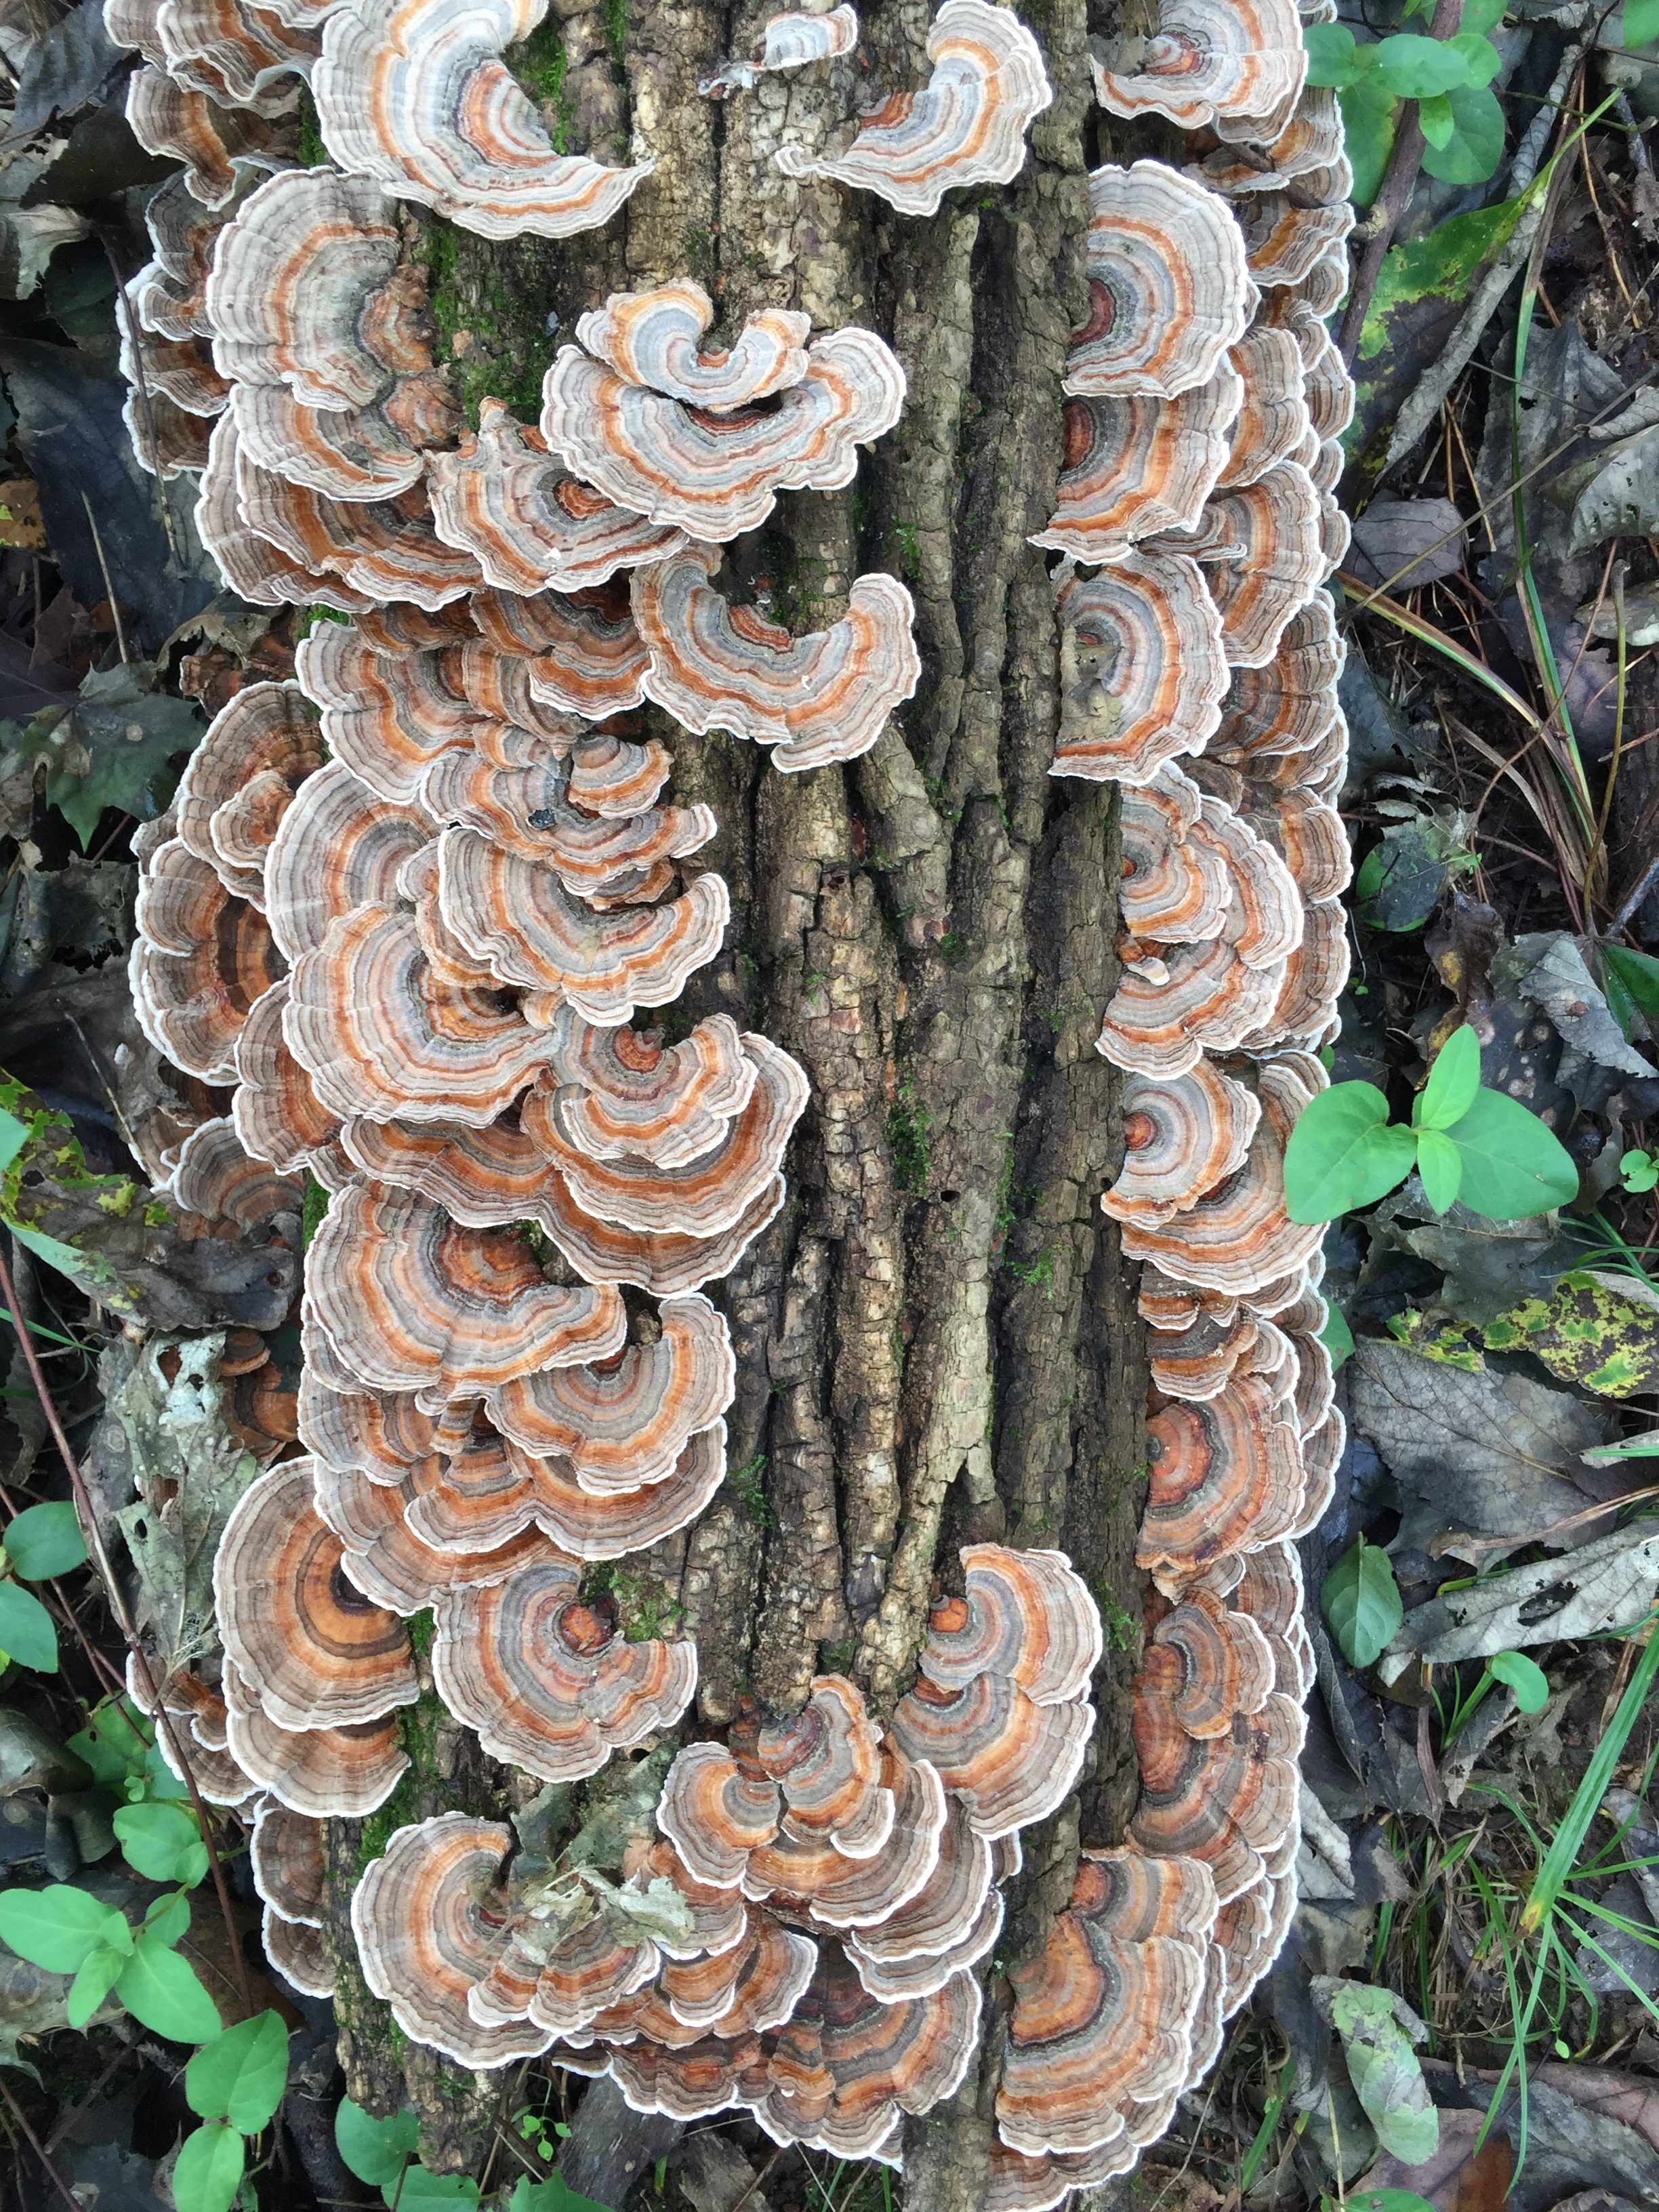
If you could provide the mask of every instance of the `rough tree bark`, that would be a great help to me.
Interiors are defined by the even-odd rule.
[[[805,307],[818,328],[861,322],[892,343],[910,380],[905,416],[843,493],[784,495],[770,525],[733,546],[728,566],[799,629],[835,621],[860,570],[884,567],[910,583],[925,672],[919,696],[868,756],[847,768],[781,776],[757,747],[672,731],[676,798],[712,803],[735,917],[722,953],[669,1012],[678,1025],[720,1008],[783,1043],[810,1071],[813,1098],[789,1158],[791,1202],[714,1296],[729,1316],[739,1357],[727,1486],[690,1533],[623,1563],[623,1606],[677,1615],[701,1647],[700,1717],[725,1723],[744,1698],[793,1710],[823,1667],[850,1670],[883,1710],[908,1686],[933,1589],[952,1582],[958,1545],[982,1538],[1064,1547],[1091,1582],[1109,1627],[1096,1746],[1079,1804],[1027,1838],[1027,1866],[991,1976],[983,2071],[906,2142],[910,2212],[970,2212],[981,2191],[1005,1998],[995,1971],[1034,1942],[1068,1890],[1078,1842],[1116,1842],[1135,1788],[1127,1710],[1140,1603],[1132,1543],[1143,1499],[1145,1372],[1132,1287],[1098,1200],[1117,1153],[1116,1077],[1092,1047],[1113,979],[1117,852],[1112,789],[1049,776],[1059,709],[1058,644],[1046,556],[1025,541],[1050,515],[1061,449],[1061,358],[1087,302],[1077,254],[1088,208],[1085,168],[1111,153],[1090,93],[1082,0],[1028,4],[1056,92],[1014,185],[954,193],[932,221],[900,217],[873,198],[781,175],[770,157],[787,135],[817,148],[855,105],[925,80],[928,0],[881,0],[861,9],[870,72],[818,66],[709,102],[696,85],[724,55],[757,51],[768,4],[554,0],[564,64],[546,72],[573,146],[658,165],[608,230],[568,242],[492,245],[434,223],[423,240],[458,388],[507,393],[521,416],[551,344],[606,293],[693,273],[709,286],[731,330],[758,306]],[[428,2164],[479,2166],[510,2090],[402,2043],[357,1978],[347,1941],[338,2009],[351,2094],[381,2109],[408,2091],[421,2113]],[[503,1806],[504,1779],[431,1701],[409,1720],[420,1754],[396,1817]],[[332,1824],[337,1935],[363,1845],[356,1826]]]

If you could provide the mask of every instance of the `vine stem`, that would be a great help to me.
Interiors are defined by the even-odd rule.
[[[3,2075],[0,2074],[0,2094],[36,2155],[46,2175],[71,2212],[84,2212],[84,2208],[75,2196],[38,2136]]]
[[[210,1817],[174,1723],[173,1716],[167,1711],[107,1553],[89,1492],[43,1374],[21,1310],[8,1257],[0,1249],[0,1288],[42,1411],[69,1475],[84,1534],[112,1609],[145,1687],[157,1729],[165,1733],[178,1771],[185,1784],[202,1832],[240,1991],[247,2016],[255,2012],[252,1986]]]

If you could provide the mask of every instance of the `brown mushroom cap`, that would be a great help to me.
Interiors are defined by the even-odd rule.
[[[1237,669],[1210,752],[1243,766],[1255,756],[1305,752],[1316,746],[1340,713],[1334,692],[1346,653],[1335,628],[1334,605],[1328,592],[1320,590],[1287,623],[1270,659],[1257,669]]]
[[[1127,1150],[1123,1170],[1102,1200],[1102,1210],[1115,1220],[1163,1220],[1194,1203],[1243,1165],[1261,1113],[1260,1104],[1253,1093],[1202,1057],[1186,1074],[1158,1079],[1133,1075],[1121,1090]]]
[[[827,1839],[847,1858],[868,1859],[888,1844],[896,1813],[891,1791],[883,1786],[880,1735],[856,1685],[836,1674],[815,1676],[808,1699],[798,1714],[762,1724],[755,1735],[753,1757],[763,1772],[781,1786],[785,1809],[781,1826],[786,1837],[811,1841]]]
[[[628,1940],[614,1928],[597,1899],[594,1910],[562,1936],[544,1960],[527,2008],[529,2019],[562,2038],[577,2034],[599,2014],[623,2002],[656,1978],[663,1961],[655,1943]],[[475,2017],[486,2016],[477,1992],[471,2005]]]
[[[1061,1803],[1077,1782],[1096,1717],[1092,1706],[1077,1702],[1038,1705],[1006,1676],[981,1673],[955,1692],[942,1692],[923,1676],[894,1711],[890,1738],[912,1760],[931,1762],[949,1790],[963,1798],[976,1833],[994,1838],[1044,1818]]]
[[[876,1926],[858,1930],[848,1938],[848,1955],[869,1993],[888,2002],[934,1993],[956,1972],[975,1965],[994,1944],[1003,1922],[1003,1903],[994,1885],[991,1844],[974,1831],[962,1799],[949,1796],[938,1859],[927,1883],[911,1899]]]
[[[1133,1725],[1142,1781],[1141,1798],[1130,1824],[1131,1838],[1141,1849],[1163,1856],[1197,1858],[1209,1868],[1219,1901],[1224,1903],[1261,1878],[1265,1855],[1280,1849],[1296,1830],[1298,1787],[1296,1763],[1306,1729],[1300,1706],[1275,1692],[1255,1716],[1237,1717],[1227,1734],[1206,1741],[1193,1738],[1180,1726],[1168,1701],[1143,1687],[1133,1705]]]
[[[606,1286],[568,1289],[546,1281],[527,1246],[514,1234],[463,1230],[416,1194],[368,1184],[338,1193],[312,1244],[307,1273],[311,1316],[328,1338],[343,1365],[374,1389],[429,1390],[441,1398],[473,1395],[544,1366],[606,1358],[623,1346],[626,1320],[620,1299]]]
[[[361,612],[368,604],[362,594],[337,574],[324,571],[281,551],[276,545],[248,528],[241,507],[237,480],[238,441],[234,419],[228,410],[214,424],[194,513],[198,534],[229,587],[256,605],[313,604],[343,613]]]
[[[368,1602],[343,1571],[343,1547],[316,1511],[313,1461],[301,1457],[258,1478],[228,1517],[213,1567],[218,1628],[229,1659],[265,1713],[281,1727],[295,1731],[374,1720],[420,1695],[406,1632],[398,1618]]]
[[[1274,1686],[1274,1662],[1265,1633],[1243,1612],[1232,1610],[1217,1594],[1200,1589],[1188,1591],[1157,1620],[1146,1655],[1143,1674],[1148,1693],[1164,1697],[1184,1732],[1197,1738],[1212,1737],[1229,1732],[1237,1716],[1259,1712]]]
[[[283,965],[264,918],[253,907],[228,892],[216,871],[174,838],[155,851],[143,872],[135,912],[137,931],[130,969],[136,1017],[143,1033],[164,1058],[206,1083],[234,1083],[236,1042],[253,1003],[283,975]]]
[[[449,1458],[440,1478],[406,1506],[410,1528],[437,1550],[472,1552],[495,1548],[533,1523],[561,1550],[579,1559],[604,1561],[641,1550],[689,1525],[708,1507],[726,1476],[726,1428],[723,1421],[690,1436],[667,1477],[634,1489],[595,1493],[581,1486],[562,1461],[527,1459],[495,1441]]]
[[[444,544],[434,532],[423,493],[412,488],[395,495],[343,499],[323,494],[260,465],[238,434],[234,456],[234,497],[244,523],[297,569],[337,575],[354,592],[375,599],[406,600],[434,611],[478,586],[483,579],[473,558]],[[224,420],[236,422],[235,407]]]
[[[1161,0],[1155,33],[1137,45],[1135,59],[1093,57],[1092,68],[1097,99],[1110,113],[1130,118],[1156,113],[1188,131],[1212,124],[1224,142],[1273,141],[1287,124],[1305,82],[1307,63],[1295,0]]]
[[[1292,334],[1282,329],[1255,325],[1229,349],[1228,358],[1243,380],[1244,401],[1232,429],[1229,459],[1218,483],[1224,490],[1255,482],[1279,462],[1300,458],[1310,432],[1301,352]]]
[[[267,1962],[294,1989],[303,1995],[319,1998],[332,1998],[337,1987],[337,1975],[329,1943],[320,1927],[291,1921],[267,1904],[262,1917],[262,1940]]]
[[[534,1528],[520,1532],[491,1550],[466,1553],[440,1551],[428,1544],[406,1518],[406,1509],[441,1480],[441,1465],[435,1458],[416,1464],[398,1486],[381,1484],[362,1472],[318,1466],[314,1474],[318,1510],[325,1522],[346,1547],[343,1565],[347,1577],[371,1601],[405,1618],[428,1609],[440,1590],[498,1582],[522,1566],[555,1556],[553,1546]]]
[[[1316,1051],[1333,1033],[1337,1019],[1337,1001],[1348,980],[1351,956],[1346,911],[1340,900],[1314,902],[1304,910],[1303,942],[1288,961],[1280,990],[1258,1030],[1248,1032],[1239,1042],[1244,1050],[1255,1051],[1294,1048],[1304,1052]]]
[[[1354,210],[1345,195],[1325,205],[1305,205],[1304,193],[1267,190],[1240,200],[1237,211],[1245,241],[1252,278],[1263,289],[1301,284],[1322,259],[1343,248],[1356,221]]]
[[[332,1467],[362,1469],[371,1480],[395,1486],[403,1481],[410,1465],[436,1451],[434,1418],[421,1411],[413,1393],[379,1393],[366,1389],[340,1368],[325,1338],[313,1328],[301,1332],[305,1355],[299,1387],[298,1424],[301,1440],[317,1458]]]
[[[1125,790],[1119,807],[1124,872],[1118,901],[1123,926],[1137,941],[1153,943],[1198,941],[1220,935],[1231,897],[1232,880],[1224,848],[1203,820],[1200,790],[1188,775],[1167,763],[1145,785]]]
[[[849,588],[848,614],[828,629],[797,639],[753,607],[729,605],[710,580],[722,559],[718,547],[694,544],[677,556],[635,570],[631,588],[635,620],[649,655],[646,691],[694,733],[718,727],[775,747],[771,764],[790,773],[856,757],[874,744],[898,703],[914,696],[921,666],[911,634],[915,605],[904,585],[879,571],[858,576]]]
[[[482,640],[464,656],[464,679],[472,685],[474,665],[490,654],[503,669],[522,667],[530,697],[543,709],[599,722],[641,702],[647,657],[629,608],[625,580],[619,578],[612,587],[542,592],[533,596],[495,591],[476,593],[469,604]],[[580,779],[573,786],[572,800],[604,814],[629,813],[652,803],[657,787],[599,806],[584,794]],[[650,754],[665,777],[670,763],[666,750],[654,744]],[[572,741],[579,747],[593,740],[594,732],[573,732]],[[583,490],[584,501],[597,501],[600,495]],[[678,548],[678,532],[664,554]],[[613,751],[620,743],[612,734],[607,742]],[[544,711],[532,727],[546,726]]]
[[[999,2139],[993,2141],[982,2212],[1050,2212],[1067,2203],[1073,2191],[1093,2187],[1131,2169],[1139,2156],[1139,2148],[1126,2138],[1089,2153],[1030,2158],[1013,2150]]]
[[[1231,2017],[1246,2002],[1283,1948],[1297,1900],[1297,1885],[1293,1874],[1278,1877],[1267,1876],[1220,1908],[1212,1939],[1224,1968],[1223,2017]]]
[[[176,800],[179,840],[216,869],[231,891],[262,908],[264,905],[264,865],[273,838],[301,784],[324,764],[316,712],[295,684],[249,684],[232,697],[214,720],[186,765]]]
[[[1169,398],[1212,379],[1224,353],[1242,338],[1255,301],[1240,229],[1225,202],[1207,187],[1156,161],[1141,161],[1127,168],[1107,165],[1090,175],[1092,216],[1084,246],[1091,297],[1091,319],[1073,338],[1063,387],[1073,394],[1143,394]]]
[[[915,93],[896,93],[865,114],[852,143],[838,156],[811,158],[799,142],[787,140],[774,157],[778,167],[791,177],[822,176],[877,195],[907,215],[933,216],[946,191],[960,185],[1010,183],[1024,166],[1026,130],[1054,99],[1036,40],[1018,17],[982,0],[945,0],[929,28],[927,52],[933,70],[927,85]]]
[[[459,748],[439,754],[422,781],[421,807],[435,824],[455,823],[472,830],[517,859],[554,870],[566,890],[583,899],[611,904],[641,901],[665,888],[672,875],[672,862],[699,850],[717,831],[715,816],[708,806],[655,808],[634,816],[599,817],[568,803],[568,768],[562,762],[524,769],[503,769]]]
[[[1228,434],[1243,404],[1242,379],[1224,362],[1212,379],[1171,400],[1131,397],[1073,398],[1066,404],[1064,458],[1055,512],[1046,529],[1032,536],[1033,544],[1056,549],[1089,562],[1119,562],[1145,537],[1197,528],[1228,455]],[[1189,550],[1177,543],[1167,550]]]
[[[492,1754],[550,1780],[574,1779],[593,1772],[617,1749],[676,1722],[690,1702],[697,1681],[696,1646],[689,1641],[623,1641],[606,1612],[579,1601],[579,1571],[574,1562],[550,1560],[515,1572],[489,1589],[453,1589],[436,1599],[432,1663],[439,1692],[457,1717],[473,1729]]]
[[[282,1020],[287,1000],[286,978],[257,1000],[237,1042],[235,1064],[239,1081],[233,1103],[233,1116],[240,1144],[255,1159],[267,1161],[289,1176],[307,1168],[330,1188],[337,1179],[329,1175],[325,1160],[339,1133],[340,1123],[320,1105],[308,1076],[287,1048]]]
[[[907,1759],[890,1737],[882,1748],[880,1785],[893,1802],[892,1824],[880,1848],[864,1859],[852,1859],[828,1837],[783,1833],[751,1850],[741,1881],[744,1896],[786,1904],[822,1925],[842,1929],[879,1927],[920,1893],[937,1864],[948,1803],[941,1778],[925,1760]]]
[[[558,1127],[575,1149],[595,1160],[615,1160],[632,1154],[665,1170],[683,1166],[712,1151],[723,1139],[731,1120],[747,1104],[754,1088],[757,1067],[731,1016],[707,1016],[678,1045],[665,1046],[660,1031],[597,1027],[571,1012],[557,1016],[547,1032],[549,1076],[564,1089],[558,1101]]]
[[[245,1693],[246,1711],[232,1705],[228,1717],[228,1742],[235,1758],[254,1781],[294,1812],[319,1820],[329,1817],[364,1818],[389,1798],[410,1763],[402,1747],[395,1716],[368,1723],[299,1731],[281,1729]]]
[[[1267,1018],[1283,985],[1283,966],[1250,967],[1224,939],[1170,945],[1154,957],[1146,947],[1125,948],[1124,975],[1105,1012],[1097,1050],[1117,1066],[1155,1077],[1183,1074],[1206,1053],[1229,1053]]]
[[[1154,1416],[1147,1426],[1151,1491],[1137,1547],[1137,1561],[1150,1571],[1176,1578],[1192,1573],[1223,1554],[1285,1534],[1303,1500],[1304,1473],[1297,1433],[1268,1382],[1256,1376],[1235,1373],[1216,1395],[1197,1404],[1173,1404]]]
[[[247,1232],[261,1227],[280,1215],[298,1216],[304,1189],[297,1178],[275,1173],[268,1163],[248,1156],[229,1117],[221,1117],[202,1123],[187,1136],[179,1149],[175,1167],[165,1189],[178,1207],[212,1223],[228,1223]]]
[[[1170,550],[1188,552],[1206,567],[1221,617],[1227,659],[1232,665],[1259,666],[1270,659],[1290,619],[1308,603],[1331,566],[1321,537],[1321,500],[1304,467],[1288,460],[1269,469],[1254,483],[1212,495],[1196,526],[1179,526],[1159,542]]]
[[[745,1907],[745,1926],[738,1943],[728,1949],[683,1964],[670,1962],[662,1970],[653,1988],[597,2016],[592,2024],[597,2036],[628,2042],[641,2038],[672,2050],[687,2047],[710,2033],[728,2040],[782,2025],[792,2016],[815,1972],[819,1950],[811,1938],[785,1928],[771,1914]]]
[[[367,1867],[352,1899],[352,1923],[365,1979],[374,1994],[389,2002],[398,2027],[414,2040],[434,2047],[468,2068],[483,2070],[540,2053],[552,2039],[549,2032],[523,2021],[485,2028],[468,2012],[467,1994],[486,1975],[508,1939],[508,1910],[496,1890],[501,1864],[514,1840],[511,1828],[453,1812],[393,1832],[382,1856]]]
[[[399,869],[430,835],[429,825],[415,807],[398,805],[366,785],[338,759],[309,779],[276,830],[265,864],[265,906],[277,945],[290,962],[322,945],[331,921],[362,905],[390,904],[396,896]]]
[[[1013,1680],[1034,1703],[1047,1705],[1084,1698],[1103,1649],[1100,1615],[1092,1596],[1063,1552],[1050,1550],[1012,1550],[990,1543],[962,1549],[966,1596],[944,1599],[933,1607],[919,1666],[933,1684],[946,1691],[960,1690],[981,1674],[991,1673]]]
[[[262,1901],[289,1922],[322,1926],[325,1869],[320,1823],[269,1801],[255,1812],[250,1843],[250,1862],[255,1888]]]
[[[1173,758],[1199,751],[1215,732],[1228,685],[1220,620],[1199,564],[1183,556],[1128,551],[1087,581],[1069,578],[1059,591],[1062,695],[1060,726],[1052,773],[1141,785],[1150,783]]]
[[[700,1741],[681,1748],[671,1765],[656,1809],[657,1824],[698,1881],[732,1889],[741,1883],[750,1852],[775,1838],[782,1820],[782,1794],[775,1782],[742,1768],[723,1744]]]
[[[766,310],[749,314],[733,345],[710,352],[702,351],[702,342],[714,319],[714,307],[702,286],[685,277],[638,293],[612,293],[602,308],[580,316],[575,334],[581,345],[629,380],[717,415],[732,411],[799,381],[806,371],[811,317],[795,311]]]
[[[146,153],[183,164],[182,185],[204,209],[227,208],[245,183],[251,170],[279,167],[289,156],[285,141],[290,134],[273,117],[281,113],[281,96],[270,114],[245,106],[226,106],[173,76],[162,64],[159,48],[128,81],[125,116],[135,137]]]
[[[466,696],[462,680],[462,640],[453,637],[418,648],[392,640],[382,644],[361,617],[354,627],[319,623],[296,647],[296,672],[301,685],[320,710],[323,735],[334,755],[375,792],[403,806],[415,806],[422,777],[434,756],[447,746],[468,744],[481,718]]]

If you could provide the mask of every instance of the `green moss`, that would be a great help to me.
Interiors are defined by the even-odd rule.
[[[914,1073],[907,1070],[899,1079],[895,1102],[889,1111],[887,1133],[896,1188],[911,1196],[926,1197],[929,1184],[932,1115],[927,1106],[916,1099]]]
[[[646,1641],[659,1637],[684,1620],[684,1609],[665,1583],[658,1577],[629,1575],[616,1562],[605,1562],[593,1567],[584,1579],[583,1594],[586,1600],[608,1595],[615,1607],[618,1626],[627,1641]]]
[[[301,165],[307,168],[328,166],[330,157],[323,139],[316,108],[308,88],[301,83],[297,110],[297,152]]]
[[[546,307],[533,273],[526,276],[523,297],[511,294],[499,266],[486,258],[483,241],[465,240],[452,226],[434,217],[425,224],[422,254],[428,275],[428,303],[437,331],[436,358],[447,366],[469,422],[476,429],[483,398],[498,398],[520,421],[533,422],[539,412],[543,377],[556,349],[557,338],[545,329]],[[550,56],[542,66],[544,78],[554,71]],[[537,44],[533,40],[515,52],[523,54]]]
[[[755,1455],[740,1468],[728,1470],[726,1479],[726,1485],[739,1498],[750,1519],[757,1528],[765,1532],[776,1525],[776,1517],[764,1495],[762,1482],[768,1456],[763,1453]]]
[[[331,1193],[307,1170],[302,1202],[301,1218],[302,1249],[308,1249],[328,1211]]]
[[[396,1718],[401,1747],[410,1762],[388,1800],[363,1823],[358,1853],[359,1870],[383,1854],[392,1833],[399,1827],[417,1821],[423,1816],[422,1798],[431,1786],[442,1780],[438,1770],[437,1742],[440,1731],[450,1723],[447,1711],[435,1694],[427,1693],[414,1704],[397,1709]],[[433,1624],[430,1613],[416,1617],[424,1621],[428,1642]]]
[[[575,111],[565,91],[568,60],[556,18],[550,16],[524,41],[507,51],[505,63],[538,108],[556,150],[562,155],[570,152],[569,136]]]

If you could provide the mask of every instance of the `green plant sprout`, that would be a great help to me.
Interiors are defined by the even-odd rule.
[[[0,1662],[9,1658],[35,1672],[55,1672],[59,1662],[55,1625],[48,1610],[34,1595],[18,1587],[18,1581],[52,1580],[85,1563],[87,1553],[75,1507],[65,1500],[33,1505],[19,1513],[5,1528],[0,1564],[5,1579],[0,1581]]]
[[[1542,1711],[1548,1701],[1549,1684],[1540,1667],[1524,1653],[1502,1650],[1489,1657],[1472,1690],[1455,1702],[1449,1715],[1443,1717],[1442,1753],[1449,1749],[1495,1685],[1501,1683],[1513,1690],[1518,1710],[1530,1715]]]
[[[1626,1194],[1635,1195],[1652,1191],[1659,1182],[1659,1152],[1650,1152],[1633,1147],[1620,1157],[1620,1166],[1622,1186]]]
[[[1352,1666],[1364,1668],[1375,1663],[1397,1632],[1404,1617],[1403,1603],[1387,1552],[1361,1537],[1336,1561],[1327,1574],[1321,1589],[1321,1607],[1342,1653]]]
[[[1377,1201],[1416,1169],[1430,1206],[1441,1213],[1459,1200],[1473,1212],[1497,1220],[1524,1218],[1566,1204],[1578,1194],[1578,1171],[1566,1150],[1540,1119],[1516,1100],[1480,1085],[1479,1041],[1466,1024],[1447,1038],[1414,1102],[1409,1126],[1389,1122],[1388,1101],[1376,1087],[1364,1082],[1339,1083],[1316,1097],[1301,1115],[1286,1147],[1284,1167],[1286,1211],[1294,1222],[1315,1224]]]
[[[435,2212],[439,2206],[474,2208],[484,2202],[503,2212],[609,2212],[609,2209],[577,2192],[556,2172],[538,2183],[521,2174],[509,2191],[496,2191],[483,2200],[478,2182],[468,2174],[430,2172],[417,2159],[418,2123],[407,2110],[378,2119],[347,2096],[336,2109],[335,2142],[343,2163],[357,2179],[379,2190],[389,2212]],[[550,2159],[553,2151],[544,2139],[549,2125],[532,2112],[518,2114],[519,2132],[526,2142],[535,2142],[541,2158]],[[552,2134],[568,2135],[563,2123],[550,2123]]]
[[[1504,110],[1490,86],[1502,59],[1487,33],[1497,27],[1504,13],[1504,0],[1465,0],[1460,32],[1447,40],[1401,31],[1363,45],[1342,22],[1309,24],[1304,30],[1310,84],[1336,89],[1343,117],[1346,150],[1353,170],[1355,202],[1368,206],[1382,184],[1406,100],[1415,100],[1425,148],[1421,166],[1432,178],[1455,185],[1483,182],[1495,173],[1504,150]],[[1430,0],[1411,0],[1403,18],[1428,10]]]

